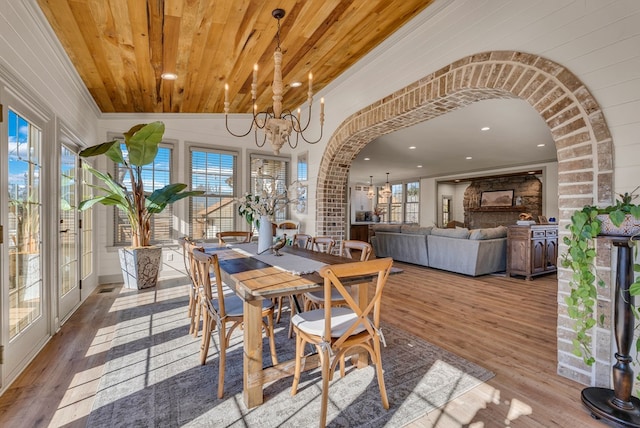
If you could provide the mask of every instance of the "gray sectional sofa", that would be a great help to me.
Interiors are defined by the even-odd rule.
[[[434,227],[421,227],[416,225],[383,224],[374,226],[375,235],[371,238],[376,257],[391,257],[395,260],[454,272],[472,276],[477,276],[506,270],[506,258],[507,228],[503,226],[492,228],[470,230],[465,228],[445,229]]]

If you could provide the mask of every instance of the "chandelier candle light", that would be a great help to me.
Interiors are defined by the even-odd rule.
[[[243,134],[237,134],[231,131],[228,124],[229,102],[229,86],[225,83],[225,99],[224,103],[225,125],[228,132],[235,137],[243,137],[249,134],[253,128],[255,132],[255,142],[258,147],[263,147],[268,139],[275,154],[279,154],[281,148],[286,142],[293,149],[297,147],[299,138],[310,144],[318,143],[322,137],[324,118],[324,98],[321,98],[320,113],[320,135],[317,140],[311,141],[306,138],[304,134],[310,123],[313,96],[312,85],[313,77],[311,72],[308,76],[308,101],[309,114],[304,128],[301,123],[301,112],[299,107],[295,117],[289,110],[283,111],[282,104],[283,95],[282,68],[282,54],[280,46],[280,21],[285,15],[285,11],[279,8],[272,11],[272,16],[277,19],[278,23],[276,38],[277,45],[274,54],[274,77],[272,85],[273,95],[273,106],[263,111],[258,112],[256,103],[257,93],[257,80],[258,64],[254,65],[251,89],[253,109],[253,117],[249,129]],[[264,129],[264,138],[259,143],[258,134],[258,129]],[[295,143],[291,143],[291,134],[294,130],[296,134]]]

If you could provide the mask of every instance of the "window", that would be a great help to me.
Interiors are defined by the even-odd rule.
[[[403,184],[392,184],[391,187],[392,194],[389,209],[390,214],[389,221],[395,223],[403,223]]]
[[[224,151],[192,148],[191,153],[191,190],[203,190],[205,195],[190,197],[190,236],[195,238],[210,239],[215,238],[218,232],[235,230],[237,218],[234,201],[237,196],[235,192],[236,185],[235,180],[237,169],[237,153]]]
[[[172,158],[172,151],[171,147],[161,145],[158,150],[158,153],[153,163],[142,166],[142,174],[145,193],[150,193],[171,183],[171,174],[170,169]],[[153,215],[151,219],[151,242],[156,243],[169,242],[172,238],[172,230],[173,208],[170,204],[163,212]],[[124,212],[114,208],[115,212],[114,245],[129,245],[131,242],[131,230],[129,222]],[[131,182],[128,170],[120,164],[114,166],[117,179],[125,185],[128,191],[131,191]],[[121,148],[124,156],[127,157],[126,146],[123,141]]]
[[[417,180],[416,182],[412,182],[406,183],[405,213],[405,222],[410,223],[419,223],[419,213],[420,191],[420,184]]]
[[[251,165],[250,192],[256,194],[265,192],[270,197],[282,198],[286,197],[287,188],[289,181],[289,164],[288,159],[255,154],[250,155]],[[289,207],[285,205],[284,209],[276,210],[273,221],[277,222],[289,218]]]
[[[382,197],[380,192],[381,188],[378,191],[378,206],[384,209],[384,212],[387,217],[383,220],[394,223],[419,223],[419,205],[420,185],[419,181],[405,183],[391,184],[392,195],[389,199]]]
[[[446,227],[446,226],[449,222],[451,219],[451,209],[452,197],[450,196],[443,196],[442,199],[442,227]]]

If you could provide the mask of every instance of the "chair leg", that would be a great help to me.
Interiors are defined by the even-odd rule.
[[[276,323],[280,323],[282,311],[283,303],[283,297],[281,296],[277,298],[276,298],[274,303],[277,303],[277,306]]]
[[[293,383],[292,384],[291,394],[292,396],[296,395],[299,382],[300,378],[301,368],[301,360],[303,355],[304,349],[304,342],[300,334],[296,334],[295,362]]]
[[[328,403],[328,393],[331,370],[330,368],[331,364],[330,362],[330,358],[327,351],[319,351],[321,360],[322,368],[322,394],[321,407],[320,422],[319,427],[324,428],[326,425],[326,418]]]
[[[289,295],[290,312],[290,316],[288,332],[288,337],[290,340],[293,336],[293,327],[292,320],[296,313],[297,313],[296,308],[295,296],[293,295]]]
[[[223,398],[224,392],[225,367],[226,365],[226,352],[228,344],[227,340],[225,324],[222,322],[218,329],[220,342],[219,359],[219,370],[218,393],[218,398]]]
[[[203,329],[201,342],[200,359],[201,364],[205,366],[209,348],[211,337],[211,317],[206,310],[203,315]]]
[[[266,333],[269,339],[270,350],[272,362],[273,366],[278,364],[275,341],[274,327],[273,312],[269,312],[267,318],[268,328]]]
[[[188,312],[188,316],[190,319],[190,328],[189,333],[193,335],[193,330],[195,327],[195,320],[194,322],[196,308],[195,307],[195,299],[194,301],[193,291],[190,291],[189,300]]]
[[[204,314],[202,310],[202,306],[199,301],[198,299],[196,302],[196,311],[194,319],[194,326],[193,331],[191,331],[194,337],[197,337],[199,329],[199,324],[202,317],[203,323],[203,330],[205,321],[204,322],[206,310]]]
[[[374,339],[374,348],[375,356],[376,376],[377,378],[381,396],[383,407],[388,410],[389,408],[389,403],[384,380],[382,365],[381,356],[380,341]]]

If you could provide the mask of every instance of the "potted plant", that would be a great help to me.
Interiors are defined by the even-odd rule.
[[[126,184],[109,174],[101,172],[85,164],[86,168],[101,181],[103,185],[89,185],[100,193],[80,203],[79,210],[85,210],[97,203],[107,206],[114,206],[125,214],[131,228],[131,247],[119,249],[121,266],[126,287],[139,289],[155,286],[161,259],[162,249],[151,245],[150,239],[151,235],[150,222],[153,215],[162,212],[168,205],[186,197],[203,194],[203,191],[185,191],[187,185],[182,183],[172,183],[150,193],[145,192],[141,167],[152,163],[155,159],[165,130],[164,122],[154,122],[147,124],[137,124],[124,134],[124,143],[126,147],[126,157],[121,148],[122,140],[117,139],[90,147],[80,152],[80,157],[89,157],[104,155],[115,163],[123,166],[128,172],[122,176],[131,180]]]
[[[634,193],[639,188],[635,188],[633,192],[621,194],[615,204],[605,207],[600,207],[589,205],[574,213],[571,218],[571,222],[567,227],[571,236],[565,236],[563,241],[568,248],[562,257],[562,266],[573,270],[573,275],[569,283],[571,291],[565,300],[568,307],[568,315],[575,320],[574,328],[576,335],[573,344],[573,353],[577,356],[582,357],[587,365],[592,365],[595,360],[591,352],[591,336],[587,333],[595,326],[594,309],[597,298],[597,286],[605,286],[604,281],[596,276],[595,265],[596,255],[595,238],[600,235],[631,236],[638,233],[640,225],[636,220],[640,219],[640,206],[631,202],[637,197]],[[636,280],[632,286],[631,291],[633,295],[640,295],[640,280]],[[599,323],[603,322],[602,315]]]

